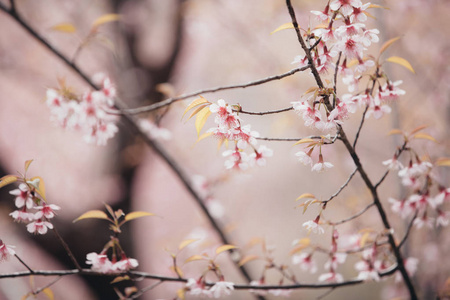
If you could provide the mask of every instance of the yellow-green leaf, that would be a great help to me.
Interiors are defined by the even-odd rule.
[[[305,91],[303,95],[305,95],[309,93],[313,92],[319,89],[318,87],[312,87],[310,88],[309,88]]]
[[[388,9],[388,10],[391,8],[382,6],[375,4],[370,4],[368,8],[379,8]]]
[[[187,246],[194,242],[200,240],[198,239],[187,239],[189,240],[185,240],[181,242],[178,248],[179,250],[180,251]]]
[[[396,37],[394,38],[393,38],[384,43],[380,49],[380,55],[389,47],[398,40],[400,39],[400,37]]]
[[[176,267],[172,266],[171,265],[170,270],[171,270],[176,273],[179,277],[184,277],[184,274],[181,269],[177,266]]]
[[[360,241],[360,247],[364,247],[369,239],[370,235],[370,232],[365,232],[361,238]]]
[[[25,163],[25,173],[26,173],[30,165],[33,161],[34,160],[27,160]]]
[[[399,129],[394,129],[390,131],[389,131],[388,135],[397,135],[399,134],[404,135],[403,131]]]
[[[439,158],[436,162],[435,164],[438,166],[450,166],[450,158]]]
[[[415,74],[415,72],[413,68],[409,62],[405,59],[397,56],[391,56],[393,57],[389,57],[386,61],[398,64],[406,68],[410,71]]]
[[[270,33],[273,34],[279,31],[287,29],[293,29],[294,27],[292,23],[293,22],[291,22],[283,24],[277,28],[273,31]]]
[[[185,300],[185,289],[178,289],[176,293],[177,297],[181,300]]]
[[[191,114],[187,120],[191,119],[192,117],[198,113],[204,108],[208,106],[207,104],[199,106],[191,113]]]
[[[247,263],[254,260],[259,259],[260,257],[256,255],[248,255],[244,257],[239,261],[238,266],[242,266]]]
[[[426,139],[434,142],[437,143],[437,140],[433,137],[432,136],[425,133],[418,133],[413,136],[413,137],[417,139]]]
[[[427,125],[423,125],[421,126],[420,126],[412,130],[410,134],[411,134],[411,135],[416,133],[428,127]]]
[[[110,22],[117,21],[122,17],[118,14],[106,14],[96,19],[92,25],[92,28],[96,28],[99,26]]]
[[[301,195],[295,200],[297,201],[301,199],[308,198],[315,198],[315,196],[313,194],[309,193],[305,193]]]
[[[0,178],[0,188],[1,188],[12,183],[16,182],[18,179],[18,177],[13,175],[7,175]]]
[[[198,98],[193,101],[188,105],[183,114],[183,118],[188,111],[197,106],[205,104],[209,104],[211,103],[204,98],[205,97],[200,96],[200,98]]]
[[[223,245],[221,246],[216,249],[216,253],[217,255],[225,251],[231,250],[232,249],[236,249],[237,247],[233,245]]]
[[[54,300],[54,295],[53,291],[49,288],[47,288],[49,287],[45,288],[42,290],[42,294],[43,292],[47,297],[48,299],[53,300]]]
[[[109,220],[109,219],[106,213],[102,211],[98,210],[92,210],[83,214],[72,222],[74,223],[80,220],[93,218],[100,219],[104,219]]]
[[[134,219],[149,216],[153,216],[154,214],[152,213],[140,211],[135,211],[137,212],[132,212],[127,214],[124,219],[125,221],[129,221]]]
[[[111,284],[118,283],[118,282],[130,280],[130,277],[127,275],[123,276],[118,276],[113,280],[110,282]]]
[[[45,201],[46,199],[46,192],[44,180],[40,177],[38,176],[36,176],[32,178],[31,177],[30,181],[33,181],[37,179],[39,180],[38,182],[38,186],[36,187],[36,191]]]
[[[207,259],[203,256],[199,255],[194,255],[186,259],[184,263],[188,263],[194,261],[201,260],[205,260]]]
[[[305,245],[309,246],[311,241],[310,238],[303,238],[299,240],[297,240],[295,244],[298,245]]]
[[[302,139],[298,141],[294,144],[294,146],[297,145],[307,143],[313,143],[317,141],[314,140],[309,138],[305,138],[303,139]]]
[[[198,142],[214,134],[212,133],[214,132],[207,132],[203,134],[197,139],[196,143],[197,142]]]
[[[58,24],[51,27],[52,30],[68,33],[72,33],[76,32],[76,28],[73,24],[69,23],[60,23],[62,24]]]
[[[203,127],[205,124],[207,119],[211,114],[209,107],[205,107],[197,114],[195,122],[195,126],[198,136],[200,136],[200,132]]]

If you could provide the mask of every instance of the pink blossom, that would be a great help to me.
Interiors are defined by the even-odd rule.
[[[415,272],[416,273],[419,261],[417,258],[412,257],[408,257],[408,258],[404,260],[404,265],[407,272],[410,277],[414,276]],[[402,276],[399,270],[395,274],[395,281],[397,282],[401,282],[402,280]]]
[[[109,273],[114,271],[113,264],[109,259],[106,254],[98,254],[94,252],[93,252],[86,254],[86,264],[91,265],[92,265],[91,269],[98,272],[105,273]]]
[[[186,287],[191,295],[210,295],[210,291],[205,288],[205,285],[202,279],[197,280],[193,278],[189,278],[187,284],[186,282]]]
[[[438,215],[436,219],[436,226],[442,226],[444,227],[449,225],[449,213],[444,211],[438,210]]]
[[[347,255],[346,253],[332,253],[328,261],[325,263],[324,268],[327,269],[333,269],[333,270],[337,269],[338,265],[338,264],[342,264],[345,262]]]
[[[14,246],[4,244],[4,243],[0,238],[0,262],[1,262],[8,259],[11,256],[15,255],[15,251],[13,250]]]
[[[232,290],[234,290],[234,284],[231,282],[222,281],[218,281],[209,289],[210,295],[211,295],[215,298],[219,298],[224,295],[230,295]]]
[[[317,267],[315,262],[312,258],[312,253],[303,253],[296,255],[292,256],[292,263],[295,264],[299,264],[301,269],[304,271],[308,271],[312,273],[314,273],[317,271]]]
[[[351,15],[351,19],[352,21],[365,22],[367,19],[367,17],[365,13],[364,12],[370,5],[370,3],[367,3],[359,7],[353,7],[353,14]]]
[[[311,220],[306,222],[304,222],[302,226],[305,227],[310,233],[311,231],[314,233],[322,234],[324,233],[324,229],[318,223],[319,221],[317,217],[315,220]]]
[[[388,169],[391,170],[398,170],[404,167],[403,166],[398,160],[396,156],[393,157],[393,158],[382,162],[382,164],[388,166]]]
[[[413,206],[409,205],[411,204],[405,200],[397,200],[393,198],[389,197],[391,198],[388,198],[388,202],[390,202],[392,204],[391,209],[393,212],[400,214],[401,218],[405,218],[410,215],[414,212],[414,210]]]
[[[300,151],[295,154],[295,155],[299,157],[299,161],[303,164],[306,165],[312,165],[313,162],[311,157],[310,154],[308,154],[302,151]]]
[[[139,120],[138,124],[141,130],[145,133],[152,139],[169,140],[173,137],[171,133],[168,129],[162,128],[146,119],[142,119],[140,120]]]
[[[27,227],[28,232],[33,233],[38,233],[43,235],[47,233],[48,229],[53,229],[53,225],[50,222],[46,221],[41,220],[43,219],[39,219],[35,221],[28,224]]]
[[[33,198],[29,189],[28,185],[24,183],[21,183],[18,189],[13,190],[9,192],[12,195],[16,196],[15,203],[15,204],[17,208],[21,208],[25,206],[29,209],[33,208],[34,204]]]
[[[54,217],[55,215],[55,210],[60,210],[60,207],[56,205],[52,204],[46,205],[48,204],[44,203],[42,204],[44,205],[35,207],[36,209],[40,209],[39,210],[34,216],[35,219],[40,219],[43,217],[47,218],[45,219],[50,219]]]
[[[279,297],[290,297],[292,290],[288,289],[270,289],[268,292],[273,295]]]
[[[248,166],[249,159],[248,155],[244,152],[241,152],[236,146],[235,150],[228,150],[223,152],[222,155],[225,157],[229,157],[229,158],[226,162],[225,160],[225,165],[226,169],[233,169],[244,170],[248,169],[249,164]]]
[[[330,282],[336,282],[338,283],[343,282],[343,278],[341,274],[337,273],[336,274],[333,270],[332,272],[325,273],[319,276],[318,280],[321,282],[325,282],[323,281]]]
[[[251,154],[250,153],[250,158],[255,160],[253,161],[255,161],[257,165],[261,166],[265,166],[266,164],[266,158],[268,157],[272,157],[273,155],[273,150],[269,148],[264,145],[261,145],[260,147]]]
[[[429,217],[425,215],[421,216],[423,217],[419,217],[415,219],[414,218],[413,225],[415,226],[419,229],[420,229],[424,226],[432,229],[434,225],[434,219]]]
[[[377,29],[369,29],[371,30],[364,29],[364,31],[360,38],[361,43],[366,47],[368,47],[372,44],[370,43],[375,43],[379,42],[379,36],[378,38],[379,30]]]
[[[320,154],[318,163],[314,164],[311,169],[312,171],[321,172],[325,171],[325,170],[334,167],[332,166],[334,165],[329,162],[324,162],[322,154]]]
[[[22,207],[24,208],[21,210],[16,210],[9,214],[14,220],[14,221],[19,222],[27,223],[30,221],[34,220],[34,214],[32,213],[27,212],[26,207]]]
[[[349,16],[353,11],[354,8],[360,8],[362,4],[360,0],[333,0],[330,4],[330,8],[335,11],[338,10],[345,16]]]
[[[113,264],[112,269],[118,271],[123,272],[132,269],[136,268],[139,264],[137,260],[132,258],[128,258],[125,256],[123,256],[121,260]]]

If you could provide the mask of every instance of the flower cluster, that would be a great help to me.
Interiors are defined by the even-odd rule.
[[[230,295],[232,290],[234,290],[234,285],[232,282],[220,281],[216,282],[213,286],[207,286],[204,280],[204,277],[202,277],[197,280],[193,278],[188,279],[185,289],[192,295],[202,295],[210,297],[219,298],[224,295]]]
[[[273,156],[273,151],[266,146],[262,145],[257,148],[257,142],[256,138],[260,135],[257,131],[252,131],[250,125],[241,125],[241,120],[237,112],[233,111],[232,107],[226,103],[222,98],[215,103],[211,104],[209,108],[210,112],[216,114],[215,119],[216,127],[208,130],[208,132],[221,141],[235,141],[234,149],[223,152],[223,156],[228,158],[224,165],[228,169],[235,169],[244,170],[251,166],[255,165],[264,166],[266,163],[266,158]],[[254,151],[250,154],[248,154],[243,150],[249,147]]]
[[[360,0],[345,1],[330,1],[323,11],[311,11],[323,23],[310,32],[308,31],[306,39],[309,47],[315,46],[310,53],[319,74],[324,75],[328,74],[331,69],[337,69],[350,93],[356,92],[363,73],[375,65],[373,58],[364,56],[364,52],[371,44],[379,41],[377,29],[367,29],[364,23],[367,19],[366,9],[370,8],[370,3],[362,4]],[[390,113],[391,109],[388,105],[389,102],[406,93],[397,87],[402,81],[392,82],[388,80],[386,74],[382,73],[377,62],[377,69],[376,78],[382,78],[386,81],[383,86],[378,79],[378,89],[375,89],[375,80],[373,87],[355,95],[348,94],[338,97],[331,89],[315,89],[313,94],[297,102],[293,102],[293,108],[303,119],[306,126],[325,131],[331,130],[338,125],[342,125],[349,113],[355,113],[358,106],[368,106],[366,117],[372,116],[377,119],[381,118],[385,113]],[[294,59],[293,64],[299,64],[301,68],[309,63],[306,55],[301,55]],[[333,59],[341,53],[342,63],[337,66]],[[333,106],[325,105],[324,97],[328,99],[333,96]]]
[[[128,258],[123,252],[121,258],[118,262],[115,255],[111,261],[107,255],[107,250],[103,250],[100,254],[94,252],[87,254],[86,259],[87,259],[86,264],[91,265],[91,270],[102,273],[119,273],[128,271],[128,270],[136,268],[139,265],[137,260],[132,258]]]
[[[146,119],[140,119],[138,123],[140,129],[145,133],[152,139],[166,140],[166,141],[171,139],[172,138],[172,134],[171,133],[168,129],[160,127]]]
[[[52,121],[65,128],[73,130],[81,130],[84,134],[84,138],[86,142],[100,145],[106,145],[108,139],[112,138],[118,130],[116,123],[116,117],[108,113],[114,106],[114,99],[116,95],[116,89],[108,77],[102,78],[102,89],[95,91],[89,91],[85,93],[80,97],[71,92],[68,88],[63,85],[61,89],[48,89],[46,95],[46,103],[50,110]]]
[[[18,209],[9,214],[17,222],[27,223],[27,228],[28,232],[38,234],[46,234],[49,229],[53,229],[53,225],[50,221],[55,215],[55,211],[61,209],[57,205],[51,204],[47,204],[41,195],[37,191],[39,187],[39,179],[31,180],[20,183],[19,188],[10,191],[10,194],[15,196],[15,205]]]
[[[404,199],[398,200],[391,197],[387,200],[391,203],[391,209],[403,218],[407,217],[414,214],[417,216],[413,224],[418,228],[427,227],[432,228],[435,226],[447,226],[449,223],[449,214],[442,208],[445,202],[450,201],[450,189],[438,184],[431,173],[433,166],[430,162],[420,160],[419,158],[416,158],[416,162],[410,161],[406,168],[398,161],[396,155],[391,159],[383,162],[383,164],[388,166],[392,170],[398,170],[398,175],[401,179],[402,184],[412,191],[410,195]],[[436,218],[429,217],[430,211],[434,211]],[[438,185],[437,192],[433,193],[432,186]]]

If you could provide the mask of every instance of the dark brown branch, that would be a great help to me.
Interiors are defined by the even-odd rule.
[[[19,262],[24,266],[32,273],[34,272],[20,257],[16,254],[14,254],[14,255]]]
[[[67,244],[63,239],[56,229],[57,228],[53,228],[52,232],[53,231],[60,243],[61,243],[70,259],[78,270],[80,270],[82,269],[72,252]]]
[[[46,270],[37,270],[32,273],[28,271],[0,274],[0,278],[10,278],[25,277],[33,275],[34,276],[66,276],[78,274],[79,275],[84,275],[105,277],[109,277],[113,278],[122,275],[127,275],[134,278],[147,279],[154,279],[163,282],[182,282],[186,283],[189,279],[174,277],[162,276],[136,271],[130,271],[126,273],[101,273],[87,269],[78,270],[73,268],[72,270],[54,270],[50,271]],[[308,283],[285,285],[263,285],[257,286],[242,284],[238,284],[234,285],[234,289],[239,290],[247,290],[251,289],[256,290],[273,290],[288,289],[290,290],[307,288],[312,289],[317,289],[338,287],[354,285],[364,283],[364,280],[349,280],[338,283]],[[388,270],[379,274],[381,278],[387,276],[394,274],[397,270],[397,266],[393,266]],[[206,282],[205,286],[213,286],[216,282]]]
[[[362,115],[361,119],[356,135],[355,134],[355,139],[353,143],[353,148],[355,148],[360,134],[362,128],[365,120],[365,117],[369,107],[369,105],[366,105],[365,109]]]
[[[231,85],[205,89],[190,93],[185,94],[175,97],[169,98],[160,102],[150,105],[137,108],[128,108],[121,111],[131,114],[137,114],[151,111],[156,110],[162,107],[170,105],[178,101],[186,99],[195,96],[208,93],[212,93],[220,91],[247,87],[260,85],[268,82],[281,79],[292,75],[298,72],[304,71],[310,67],[309,65],[301,68],[297,68],[285,73],[278,75],[270,76],[259,80],[253,81],[243,84]]]
[[[416,210],[414,215],[409,224],[408,225],[406,232],[404,236],[398,246],[400,249],[406,241],[409,235],[414,223],[415,218],[416,219],[418,212],[417,210]]]

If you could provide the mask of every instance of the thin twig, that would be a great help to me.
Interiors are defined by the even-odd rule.
[[[124,109],[121,111],[131,114],[137,114],[151,111],[159,109],[159,108],[173,104],[175,102],[189,98],[195,96],[208,93],[212,93],[220,91],[247,87],[260,85],[268,82],[281,79],[292,75],[298,72],[304,71],[310,67],[309,65],[303,67],[294,69],[282,74],[278,75],[270,76],[259,80],[253,81],[243,84],[231,85],[205,89],[190,93],[180,95],[180,96],[169,98],[160,102],[150,105],[137,108],[130,108]]]
[[[370,105],[366,105],[365,109],[362,115],[360,123],[354,140],[352,148],[353,147],[355,149],[358,139],[364,123],[366,114],[368,110],[369,106]]]
[[[406,232],[404,236],[398,246],[400,249],[406,241],[409,235],[414,223],[415,218],[416,219],[418,212],[417,210],[416,210],[414,215],[409,224],[408,225]]]
[[[359,212],[346,219],[340,220],[342,221],[334,222],[330,222],[329,224],[333,226],[336,226],[350,221],[357,218],[363,214],[373,206],[376,204],[372,202]]]
[[[56,283],[61,279],[63,278],[62,276],[58,276],[58,277],[46,285],[40,288],[35,291],[32,292],[33,295],[36,295],[40,293],[45,289],[48,288]]]
[[[136,293],[132,295],[132,296],[125,299],[125,300],[132,299],[136,299],[141,296],[146,292],[153,289],[159,285],[163,283],[163,281],[159,281],[147,287],[143,288]]]
[[[357,173],[358,169],[356,168],[349,176],[345,183],[332,195],[327,200],[323,201],[321,202],[325,204],[326,204],[334,198],[339,195],[342,190],[347,186],[355,174]]]
[[[276,110],[261,112],[250,112],[246,111],[239,109],[241,110],[233,110],[239,113],[251,115],[263,115],[274,114],[288,111],[293,110],[293,107],[289,107],[287,108]]]
[[[316,300],[320,300],[324,298],[330,294],[335,290],[335,287],[332,288],[321,295],[319,295],[316,299]]]
[[[336,63],[336,66],[334,74],[334,84],[333,89],[336,96],[337,93],[337,75],[339,67],[340,59],[341,59],[342,51],[340,51],[339,54],[338,59]],[[334,108],[334,105],[333,106]]]
[[[143,272],[133,271],[129,271],[125,273],[104,273],[93,271],[89,269],[85,269],[79,270],[74,269],[70,270],[55,270],[51,271],[47,270],[36,270],[32,273],[28,271],[0,274],[0,278],[10,278],[25,277],[33,275],[34,276],[68,276],[77,274],[82,275],[92,276],[109,277],[114,278],[121,275],[127,275],[141,278],[154,279],[164,282],[179,282],[186,283],[189,279],[184,278],[161,276]],[[285,285],[261,285],[257,286],[245,284],[238,284],[234,285],[234,289],[239,290],[247,290],[251,289],[258,290],[302,289],[305,288],[316,289],[329,288],[353,285],[364,283],[366,281],[360,280],[349,280],[344,282],[334,283],[304,283]],[[398,267],[394,266],[389,269],[381,273],[380,272],[380,277],[388,276],[394,274]],[[206,282],[205,286],[213,286],[217,282]]]
[[[15,259],[18,259],[20,263],[24,266],[32,273],[34,272],[20,257],[16,254],[13,255],[17,258]]]
[[[64,248],[67,254],[77,269],[80,270],[82,269],[78,262],[74,256],[72,252],[67,244],[58,232],[55,227],[52,230]]]

